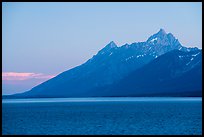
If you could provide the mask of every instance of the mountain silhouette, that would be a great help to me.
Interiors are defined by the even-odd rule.
[[[180,92],[188,92],[191,96],[190,92],[196,91],[196,95],[200,95],[200,81],[202,64],[198,62],[202,62],[201,54],[201,50],[197,48],[189,48],[182,46],[178,40],[170,33],[166,33],[162,28],[159,31],[151,36],[144,42],[138,42],[130,44],[126,44],[119,47],[112,41],[108,44],[90,59],[83,64],[74,68],[64,72],[53,78],[23,93],[13,95],[13,97],[72,97],[107,96],[142,96],[153,95],[162,96],[170,96],[174,93],[179,92],[178,96],[180,95],[188,96],[184,94]],[[183,82],[192,82],[193,78],[197,79],[194,83],[181,86],[173,86],[174,81]],[[195,56],[195,59],[189,60],[191,55],[192,56],[196,54],[200,57]],[[197,60],[198,65],[194,65],[195,60]],[[177,56],[184,56],[182,59]],[[159,91],[154,93],[153,91]],[[136,86],[132,85],[136,84]]]

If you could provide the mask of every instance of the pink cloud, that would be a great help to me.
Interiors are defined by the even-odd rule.
[[[26,73],[10,72],[2,72],[2,80],[7,80],[5,81],[10,80],[21,80],[36,79],[50,79],[56,76],[57,75],[48,75],[41,73]]]

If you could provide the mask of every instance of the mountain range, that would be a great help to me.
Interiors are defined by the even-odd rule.
[[[151,36],[144,42],[138,42],[130,44],[126,44],[119,47],[112,41],[108,44],[90,59],[81,65],[66,71],[51,79],[35,87],[30,90],[20,94],[15,94],[9,97],[27,97],[25,98],[34,97],[99,97],[122,96],[196,96],[202,96],[202,50],[197,48],[188,48],[182,45],[171,33],[167,33],[161,28],[157,33]]]

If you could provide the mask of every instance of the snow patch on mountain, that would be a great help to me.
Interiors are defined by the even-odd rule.
[[[153,43],[155,40],[156,42],[158,38],[154,38],[151,40],[149,41]]]
[[[198,53],[193,55],[191,55],[195,57],[196,56],[199,54],[200,54],[200,52]]]

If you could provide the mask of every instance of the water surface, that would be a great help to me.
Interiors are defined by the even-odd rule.
[[[46,99],[3,99],[2,104],[2,134],[5,135],[75,135],[202,135],[202,98],[64,98],[60,99],[52,98]]]
[[[4,99],[3,98],[2,103],[30,103],[47,102],[100,102],[98,101],[102,102],[107,101],[111,102],[116,101],[135,101],[202,101],[202,98],[200,97],[99,97],[95,98],[39,98],[21,99]]]

